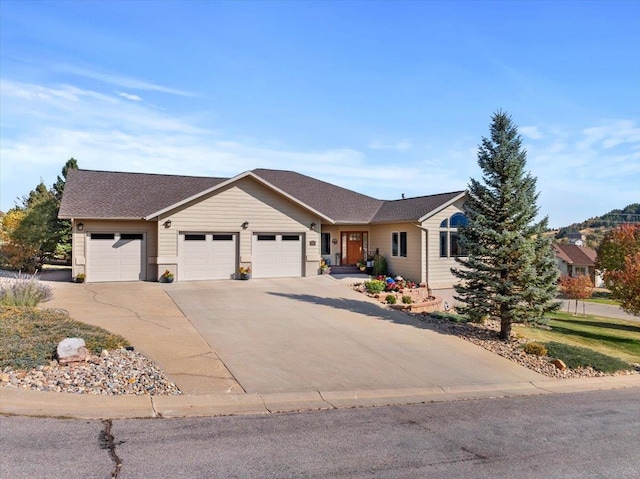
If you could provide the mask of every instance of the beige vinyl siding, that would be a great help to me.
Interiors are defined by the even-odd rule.
[[[146,276],[149,280],[155,278],[157,274],[156,256],[157,246],[157,225],[155,221],[132,220],[108,220],[86,219],[74,219],[72,235],[72,274],[74,278],[79,274],[86,274],[86,243],[88,238],[88,234],[94,232],[100,232],[109,233],[113,232],[136,233],[144,233],[146,245]],[[83,231],[77,231],[77,223],[83,223]]]
[[[228,186],[215,191],[208,196],[194,201],[164,215],[158,221],[159,250],[158,254],[160,269],[164,267],[171,269],[177,265],[178,247],[178,236],[180,232],[208,232],[235,233],[239,235],[239,262],[244,265],[251,263],[253,233],[300,233],[305,244],[303,255],[303,275],[317,274],[320,257],[320,218],[283,196],[250,178],[244,178]],[[166,229],[163,225],[167,219],[171,219],[171,227]],[[242,229],[242,225],[246,220],[249,224],[248,229]],[[311,222],[316,224],[316,231],[310,231]],[[309,244],[315,240],[315,247]]]
[[[421,230],[415,223],[394,223],[392,224],[374,225],[371,227],[370,240],[370,249],[374,251],[377,247],[387,261],[389,272],[394,275],[400,275],[406,279],[413,281],[419,282],[423,281],[423,274],[421,266],[423,263],[423,235]],[[391,246],[393,232],[407,232],[407,257],[393,257]]]
[[[427,231],[427,255],[426,276],[425,280],[431,288],[437,289],[444,288],[451,288],[458,280],[452,274],[450,268],[461,266],[452,258],[440,258],[440,225],[443,220],[458,212],[464,213],[463,208],[464,200],[459,200],[426,220],[422,223],[422,227]]]
[[[330,265],[336,265],[336,254],[339,259],[340,251],[340,231],[338,226],[334,225],[327,224],[323,224],[321,228],[321,233],[330,233],[330,255],[322,255],[323,259],[328,259]],[[336,244],[333,244],[334,240],[337,240]],[[321,242],[321,239],[320,235],[318,241]]]

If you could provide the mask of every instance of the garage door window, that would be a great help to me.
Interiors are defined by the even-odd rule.
[[[258,235],[257,238],[258,241],[274,241],[276,240],[276,236],[274,235]]]
[[[206,235],[204,234],[185,234],[185,241],[205,241],[206,239]]]
[[[131,234],[121,233],[120,235],[120,239],[123,240],[143,240],[143,234]]]
[[[91,233],[91,239],[94,240],[114,240],[115,238],[115,234],[103,233]]]
[[[300,236],[298,235],[283,235],[282,238],[283,241],[300,241]]]
[[[233,235],[229,234],[225,234],[223,235],[219,234],[215,234],[213,235],[212,236],[212,241],[233,241]]]

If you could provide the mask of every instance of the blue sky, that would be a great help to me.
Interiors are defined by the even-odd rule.
[[[51,185],[70,156],[78,159],[81,168],[227,177],[258,167],[295,170],[378,198],[391,199],[465,189],[471,177],[480,177],[476,147],[487,133],[492,113],[502,108],[513,116],[528,152],[528,168],[538,180],[540,214],[549,216],[551,226],[561,226],[640,201],[640,1],[356,2],[164,2],[72,1],[54,2],[1,0],[0,5],[0,136],[1,210],[6,211],[41,180]]]

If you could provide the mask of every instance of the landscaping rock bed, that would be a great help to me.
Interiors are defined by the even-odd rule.
[[[487,320],[484,324],[468,323],[456,323],[446,319],[438,318],[425,314],[407,313],[428,324],[433,327],[466,340],[539,373],[552,378],[571,378],[612,376],[638,374],[638,369],[618,372],[613,374],[603,373],[592,368],[558,369],[552,362],[553,358],[525,353],[521,348],[531,340],[517,337],[517,333],[512,332],[512,339],[508,342],[500,341],[498,335],[501,326],[497,320]]]
[[[500,326],[499,322],[495,320],[487,320],[484,324],[468,323],[457,323],[446,319],[433,317],[429,313],[442,310],[442,299],[434,297],[426,298],[422,297],[418,301],[422,302],[431,301],[427,308],[421,310],[416,308],[412,310],[411,306],[420,307],[421,303],[386,305],[392,308],[399,310],[420,320],[439,330],[466,340],[539,373],[552,378],[566,378],[595,377],[640,374],[640,365],[632,365],[636,369],[618,372],[613,374],[600,372],[592,368],[567,368],[562,370],[552,363],[554,358],[524,353],[522,347],[531,340],[517,337],[516,332],[512,332],[512,339],[508,342],[501,341],[498,337]],[[352,284],[353,289],[385,303],[386,291],[379,294],[368,294],[363,283]],[[424,295],[428,288],[419,288],[410,291],[417,291],[416,295]],[[395,293],[401,296],[404,293]]]
[[[111,352],[103,351],[100,357],[91,356],[87,362],[73,363],[64,366],[55,361],[46,366],[39,366],[29,371],[17,371],[6,368],[0,375],[0,385],[7,387],[21,388],[34,390],[79,393],[99,395],[177,395],[181,393],[177,386],[167,379],[166,375],[151,361],[140,353],[122,348]]]

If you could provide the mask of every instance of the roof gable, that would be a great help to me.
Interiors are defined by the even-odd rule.
[[[565,245],[553,244],[555,250],[558,258],[567,263],[579,266],[595,266],[595,262],[597,257],[597,252],[590,248],[571,244]]]
[[[68,172],[59,214],[60,218],[97,218],[140,219],[155,211],[159,210],[225,181],[225,178],[203,177],[114,172],[73,169]]]
[[[252,172],[269,183],[301,201],[312,208],[333,219],[334,223],[369,223],[381,206],[383,201],[304,175],[292,171],[261,169],[252,170]]]
[[[372,219],[371,223],[388,223],[404,221],[423,221],[428,217],[464,195],[465,191],[458,191],[447,193],[439,194],[389,201],[385,201],[379,210]]]

